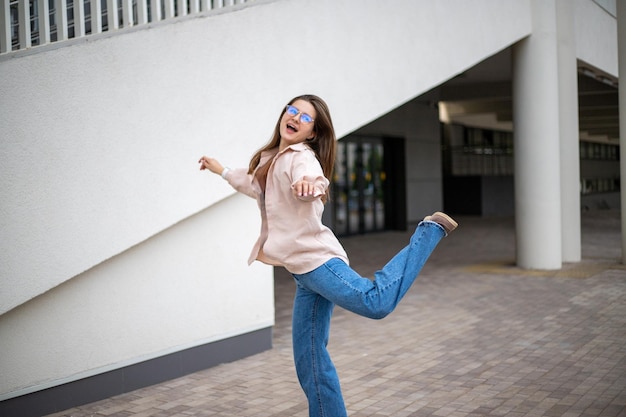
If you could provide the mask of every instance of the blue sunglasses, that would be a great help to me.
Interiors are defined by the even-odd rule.
[[[302,113],[300,110],[295,107],[291,105],[287,105],[286,108],[286,113],[294,117],[300,114],[300,121],[307,124],[312,123],[314,120],[310,115],[306,113]]]

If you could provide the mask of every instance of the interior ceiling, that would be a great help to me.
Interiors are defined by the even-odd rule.
[[[499,130],[512,131],[513,127],[512,117],[511,80],[511,50],[509,48],[480,63],[442,85],[440,91],[441,102],[440,107],[442,119],[447,122],[475,127]],[[579,131],[581,140],[605,143],[619,144],[618,88],[617,80],[581,62],[578,66]]]

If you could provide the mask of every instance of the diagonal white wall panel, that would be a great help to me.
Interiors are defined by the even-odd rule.
[[[0,312],[5,312],[121,252],[232,193],[218,178],[197,175],[195,162],[200,153],[210,153],[231,165],[245,165],[252,152],[269,138],[280,108],[290,98],[305,91],[319,94],[329,102],[339,135],[352,131],[527,35],[530,25],[526,1],[336,1],[291,1],[269,2],[235,12],[185,20],[0,62],[0,71],[8,82],[0,85],[1,154],[2,158],[0,232],[2,236]],[[307,16],[297,24],[287,24],[297,16]]]

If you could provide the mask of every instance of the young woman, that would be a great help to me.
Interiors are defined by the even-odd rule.
[[[413,283],[429,256],[441,239],[457,227],[457,223],[445,214],[438,212],[426,217],[417,227],[408,245],[375,274],[374,280],[362,277],[349,267],[347,255],[332,231],[321,223],[322,213],[329,194],[329,184],[335,159],[336,139],[328,107],[322,99],[313,95],[302,95],[291,100],[281,113],[270,142],[253,156],[248,168],[232,169],[223,166],[215,159],[204,156],[200,158],[200,168],[221,175],[236,190],[257,199],[262,219],[260,236],[251,253],[249,263],[258,260],[267,264],[284,267],[295,277],[296,289],[293,311],[293,354],[298,378],[308,400],[310,417],[338,417],[347,416],[336,370],[327,351],[331,316],[335,304],[360,315],[380,320],[394,309]]]

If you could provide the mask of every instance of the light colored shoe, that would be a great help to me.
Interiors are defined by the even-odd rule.
[[[425,217],[423,221],[431,221],[436,223],[443,227],[447,234],[451,233],[451,232],[457,228],[458,223],[450,217],[444,213],[440,212],[435,212],[434,214]]]

